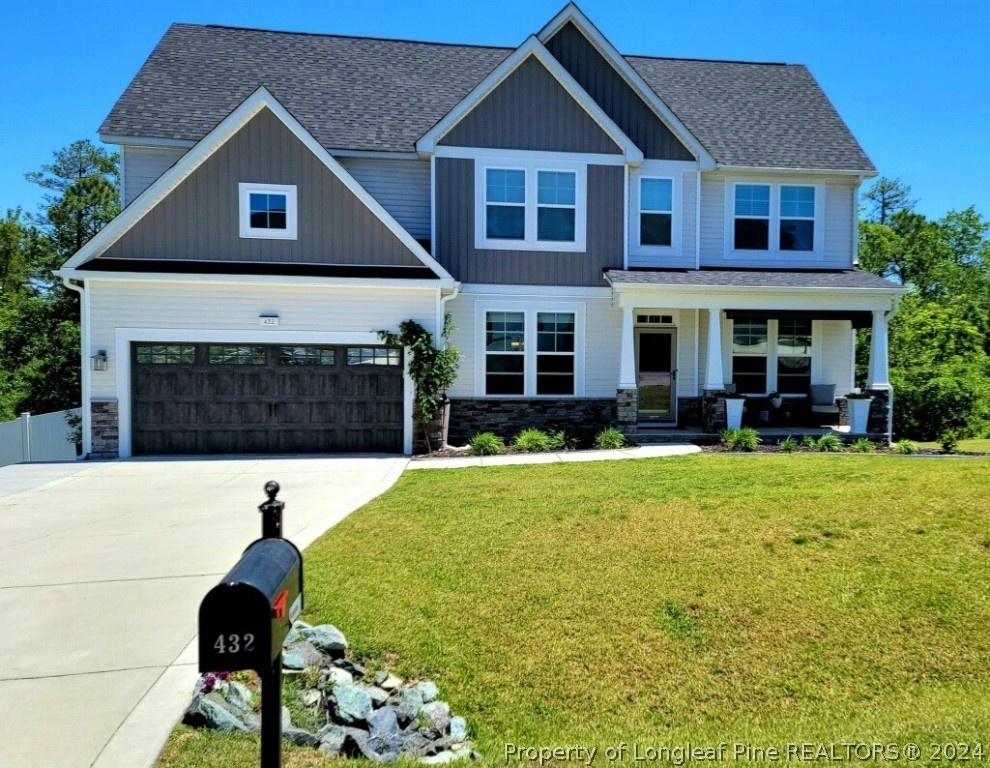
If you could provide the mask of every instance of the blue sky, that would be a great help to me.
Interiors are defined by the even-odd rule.
[[[990,4],[982,0],[889,0],[780,3],[770,0],[651,0],[647,1],[583,0],[581,7],[621,52],[646,55],[807,63],[882,174],[911,184],[921,212],[934,217],[971,205],[990,218],[990,68],[986,60]],[[34,211],[40,200],[39,191],[22,176],[50,160],[52,151],[82,137],[97,140],[96,128],[172,21],[483,44],[518,45],[561,9],[565,0],[503,0],[495,4],[445,0],[282,2],[250,0],[171,0],[167,3],[73,0],[50,0],[6,5],[0,39],[0,71],[5,87],[0,109],[0,211],[17,206]]]

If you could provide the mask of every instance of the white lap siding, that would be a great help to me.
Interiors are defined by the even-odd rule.
[[[820,383],[836,385],[835,394],[841,396],[851,391],[854,384],[854,356],[855,334],[849,321],[820,321],[821,354]]]
[[[396,330],[403,320],[414,319],[432,333],[436,324],[436,291],[432,289],[380,289],[210,283],[147,282],[107,280],[92,280],[87,283],[90,319],[89,331],[90,355],[105,349],[108,355],[107,371],[91,371],[91,399],[117,399],[116,366],[120,356],[129,354],[129,349],[115,349],[117,328],[175,329],[217,331],[219,338],[225,330],[251,333],[258,343],[287,343],[285,333],[370,333],[379,329]],[[260,327],[259,318],[261,314],[278,314],[280,323],[274,328]],[[319,343],[312,336],[305,336],[312,343]]]

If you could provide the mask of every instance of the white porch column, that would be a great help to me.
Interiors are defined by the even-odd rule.
[[[620,372],[619,389],[637,389],[636,375],[633,309],[623,307],[621,344],[620,349]]]
[[[868,388],[875,389],[890,389],[888,369],[888,324],[885,310],[873,310],[872,329],[869,365]]]
[[[723,390],[725,386],[722,356],[722,341],[721,308],[708,308],[709,318],[706,372],[704,390]]]

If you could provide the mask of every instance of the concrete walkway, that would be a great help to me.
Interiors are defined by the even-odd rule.
[[[652,458],[700,453],[701,449],[697,445],[687,444],[665,444],[604,451],[584,451],[530,454],[514,454],[494,456],[466,456],[417,459],[409,461],[408,470],[458,468],[469,467],[581,462]]]
[[[404,457],[361,457],[127,461],[103,463],[16,465],[0,469],[0,683],[0,763],[6,768],[125,768],[151,766],[189,700],[197,674],[194,639],[199,601],[259,534],[264,482],[275,478],[283,487],[280,496],[286,503],[284,534],[302,549],[338,521],[392,485],[408,463]]]

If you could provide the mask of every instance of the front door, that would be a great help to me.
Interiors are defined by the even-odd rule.
[[[637,333],[637,375],[639,418],[640,423],[662,423],[670,424],[676,421],[675,370],[676,331],[672,329],[666,330],[641,329]]]

